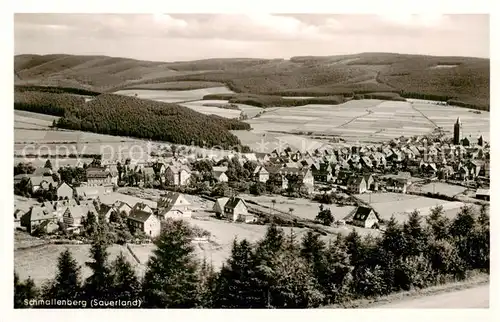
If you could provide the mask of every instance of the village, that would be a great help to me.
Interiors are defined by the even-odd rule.
[[[282,151],[275,150],[270,153],[235,153],[231,156],[198,158],[184,149],[172,149],[152,162],[105,162],[95,159],[91,164],[53,169],[49,159],[43,169],[24,164],[17,165],[13,171],[20,172],[14,176],[15,194],[36,201],[26,212],[16,208],[14,215],[15,227],[33,235],[79,236],[90,214],[96,219],[116,222],[118,217],[127,231],[147,239],[160,235],[162,221],[169,218],[178,219],[208,216],[221,220],[262,225],[274,220],[285,226],[314,227],[344,225],[372,229],[383,229],[383,225],[393,213],[382,215],[369,201],[387,193],[393,196],[411,194],[457,202],[457,196],[449,196],[439,191],[417,191],[414,187],[421,183],[442,183],[476,192],[465,198],[467,203],[489,202],[489,144],[480,137],[476,140],[461,137],[461,123],[458,118],[452,139],[438,134],[425,137],[399,138],[378,146],[343,146],[337,149],[319,149],[303,152],[287,148]],[[262,196],[274,198],[281,196],[291,199],[320,203],[318,214],[330,205],[350,206],[349,211],[341,217],[334,211],[333,221],[316,218],[304,218],[293,208],[279,210],[274,199],[266,205],[255,201],[252,196]],[[123,190],[156,190],[155,203],[148,204],[141,200],[131,204]],[[213,206],[208,209],[190,202],[188,196],[212,201]],[[123,241],[130,242],[132,237]]]

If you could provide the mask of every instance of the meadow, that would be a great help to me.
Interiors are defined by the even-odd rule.
[[[214,87],[191,90],[160,90],[138,89],[134,89],[120,90],[113,93],[115,94],[129,96],[136,96],[139,98],[153,100],[161,102],[171,103],[200,100],[206,95],[213,94],[229,94],[234,92],[223,86],[218,87]]]
[[[233,242],[235,239],[240,240],[246,239],[252,243],[259,241],[265,236],[268,226],[228,222],[228,221],[211,218],[206,218],[205,220],[191,219],[184,219],[191,225],[199,227],[210,232],[211,236],[208,242],[194,244],[195,250],[199,260],[206,258],[207,261],[212,263],[216,269],[220,268],[230,255]],[[141,265],[145,264],[156,246],[152,245],[129,245],[140,261]],[[293,228],[293,232],[299,241],[308,229],[304,228]],[[291,228],[287,227],[282,227],[286,234],[290,234]]]
[[[288,107],[276,108],[248,121],[254,132],[267,132],[276,131],[297,134],[302,132],[343,138],[346,142],[355,142],[376,143],[383,142],[402,135],[407,136],[422,135],[431,133],[435,127],[440,127],[451,135],[456,118],[461,117],[464,135],[471,135],[474,140],[481,134],[487,141],[489,137],[489,112],[481,111],[481,114],[477,114],[466,108],[433,104],[391,101],[369,100],[354,100],[338,105],[308,105],[296,107]],[[239,140],[246,141],[243,137]]]
[[[103,160],[117,159],[124,160],[129,157],[132,159],[144,159],[148,157],[153,148],[150,141],[136,139],[124,137],[100,134],[88,132],[57,129],[50,128],[53,119],[57,121],[58,117],[24,111],[14,110],[14,117],[14,162],[31,162],[37,166],[43,165],[47,158],[24,158],[19,156],[32,153],[35,154],[49,154],[53,156],[60,154],[103,154]],[[74,158],[58,158],[51,160],[55,167],[77,164],[78,159]],[[88,163],[91,159],[83,158],[79,161]]]
[[[31,277],[38,286],[50,279],[54,278],[57,270],[57,259],[60,253],[67,248],[71,251],[75,259],[81,267],[83,278],[87,277],[91,274],[91,270],[85,263],[90,260],[90,245],[61,245],[49,244],[28,249],[14,250],[14,267],[21,279],[25,279]],[[138,268],[137,263],[126,248],[127,247],[114,244],[108,248],[109,260],[113,261],[121,252],[125,255],[127,260],[136,268]]]
[[[424,216],[424,217],[429,215],[431,209],[439,205],[443,206],[446,216],[450,218],[454,218],[464,204],[461,202],[454,202],[408,194],[388,193],[373,193],[369,194],[355,195],[360,199],[370,204],[379,214],[382,219],[389,220],[393,215],[398,222],[403,223],[408,219],[408,215],[415,210],[419,211],[420,215]]]

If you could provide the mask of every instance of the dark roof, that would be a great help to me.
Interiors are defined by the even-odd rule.
[[[362,221],[366,220],[370,213],[371,211],[372,213],[373,209],[367,207],[363,207],[362,206],[358,207],[355,214],[353,218],[353,220],[358,220]]]
[[[87,168],[86,170],[86,174],[87,178],[105,178],[112,174],[108,173],[110,172],[105,171],[105,168]]]
[[[348,181],[348,184],[354,184],[358,185],[365,179],[361,176],[357,177],[350,177]]]
[[[243,199],[242,199],[238,197],[231,197],[226,203],[224,207],[233,209],[237,206],[240,201],[246,206],[246,204]]]
[[[54,185],[55,183],[52,177],[50,176],[32,176],[34,177],[30,177],[31,184],[34,186],[38,186],[41,185],[44,181],[48,183],[48,184],[52,184]]]
[[[157,208],[162,210],[160,211],[163,213],[170,211],[177,201],[180,195],[180,193],[168,191],[163,197],[158,200],[157,207]]]
[[[150,213],[145,211],[140,210],[136,210],[131,212],[128,218],[134,221],[141,222],[143,223],[148,220],[150,216],[152,216],[154,215]]]

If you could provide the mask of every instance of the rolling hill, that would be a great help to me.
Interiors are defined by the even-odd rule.
[[[212,59],[184,62],[156,62],[101,56],[47,55],[15,55],[15,85],[39,85],[81,89],[100,92],[113,92],[119,89],[136,88],[165,89],[189,89],[209,87],[215,84],[223,83],[237,93],[273,96],[330,96],[341,95],[352,98],[355,94],[378,93],[397,93],[403,97],[453,100],[456,104],[489,111],[489,85],[490,63],[489,59],[461,57],[445,57],[383,53],[364,53],[351,55],[316,57],[312,56],[294,57],[288,60],[280,59]]]

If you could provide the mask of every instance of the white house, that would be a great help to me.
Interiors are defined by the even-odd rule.
[[[183,186],[181,185],[186,185],[191,176],[191,171],[187,166],[183,165],[179,166],[169,165],[166,170],[165,172],[165,176],[168,183],[174,185],[178,185]]]
[[[73,187],[72,187],[65,182],[62,182],[57,188],[57,195],[58,199],[65,199],[65,198],[69,199],[73,199],[74,195],[74,191]]]
[[[172,192],[167,192],[158,202],[158,215],[160,219],[175,218],[189,218],[192,214],[191,205],[184,196],[178,193]]]
[[[131,213],[128,219],[128,224],[130,229],[143,231],[146,235],[153,238],[158,236],[161,232],[161,224],[160,220],[156,216],[151,213],[144,211],[138,210]]]
[[[269,172],[262,166],[257,166],[254,171],[253,174],[256,181],[265,183],[268,181],[269,177]]]
[[[213,167],[212,172],[212,177],[218,182],[228,182],[228,178],[225,172],[227,171],[227,167]]]
[[[378,218],[375,213],[373,209],[366,207],[358,207],[354,215],[352,220],[353,224],[354,225],[366,228],[372,228],[377,226],[379,222]]]
[[[231,197],[224,206],[224,216],[228,219],[232,221],[237,221],[246,222],[246,223],[255,221],[255,217],[248,212],[248,208],[244,200],[238,197]]]

